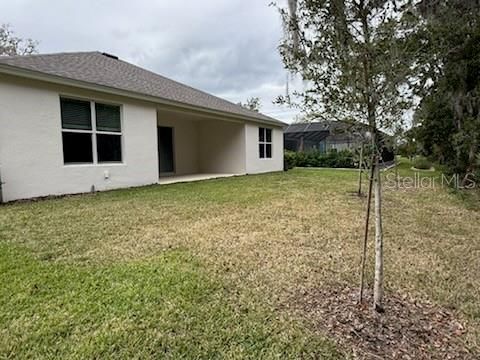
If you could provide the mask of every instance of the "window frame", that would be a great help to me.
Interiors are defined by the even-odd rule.
[[[68,167],[77,166],[88,166],[121,165],[125,165],[124,139],[123,132],[124,127],[123,114],[123,104],[116,103],[99,99],[92,100],[91,98],[84,98],[76,96],[66,95],[63,94],[59,96],[59,103],[60,105],[62,100],[72,100],[88,102],[90,105],[90,112],[91,116],[90,120],[91,124],[91,130],[73,129],[63,128],[62,118],[60,113],[60,126],[62,138],[62,147],[63,165]],[[65,156],[63,152],[63,133],[79,133],[90,134],[92,147],[92,162],[65,162]],[[120,122],[120,132],[105,131],[97,130],[96,108],[95,103],[106,105],[115,106],[119,108]],[[98,154],[97,135],[114,135],[120,137],[120,141],[121,161],[106,161],[98,162]]]
[[[272,128],[262,127],[258,127],[258,146],[257,150],[258,152],[258,156],[260,160],[271,160],[273,157],[273,130]],[[270,136],[270,141],[267,141],[267,130],[270,130],[271,138]],[[270,145],[270,156],[267,156],[267,145]],[[263,157],[261,156],[260,147],[263,147],[263,152],[264,156]],[[262,130],[263,132],[263,141],[261,140],[260,133]]]

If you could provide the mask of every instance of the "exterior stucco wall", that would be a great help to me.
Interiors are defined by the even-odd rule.
[[[199,123],[200,129],[199,136],[200,148],[200,171],[206,173],[219,173],[242,174],[246,174],[245,124],[233,122],[212,120],[204,120]]]
[[[9,201],[44,196],[90,192],[93,186],[98,191],[118,188],[153,184],[158,182],[158,164],[157,125],[174,127],[176,175],[200,173],[215,173],[238,174],[278,171],[283,170],[283,137],[281,128],[271,127],[273,131],[273,159],[258,159],[258,128],[261,124],[229,120],[218,117],[209,118],[195,114],[176,113],[153,103],[60,85],[56,85],[4,75],[0,75],[0,173],[3,184],[3,201]],[[122,146],[123,164],[64,165],[63,154],[60,109],[60,96],[80,98],[89,100],[122,104]]]
[[[158,126],[173,127],[174,159],[175,175],[181,175],[198,173],[200,171],[199,162],[199,153],[198,149],[199,137],[198,130],[199,132],[198,122],[185,116],[180,115],[168,112],[158,111]]]
[[[276,127],[270,127],[267,125],[252,123],[246,123],[246,171],[249,174],[279,171],[283,170],[284,147],[283,140],[283,129]],[[259,143],[258,132],[259,127],[272,128],[272,158],[268,159],[260,159],[259,154]]]
[[[18,79],[0,75],[0,170],[3,183],[3,197],[4,201],[51,195],[89,192],[93,186],[98,190],[102,190],[150,184],[158,182],[157,126],[156,107],[152,105],[105,95],[31,81]],[[59,94],[66,96],[75,96],[91,100],[115,102],[122,104],[122,140],[123,164],[108,164],[64,165],[63,158]]]

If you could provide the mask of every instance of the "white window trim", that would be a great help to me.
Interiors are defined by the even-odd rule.
[[[271,128],[263,127],[259,127],[259,129],[263,129],[264,135],[264,141],[260,141],[260,137],[258,140],[258,144],[263,146],[264,148],[264,155],[263,159],[260,155],[259,149],[257,149],[258,152],[258,156],[260,160],[272,160],[273,158],[273,150],[274,152],[273,145],[273,129]],[[266,145],[270,143],[271,148],[271,152],[270,157],[267,157]],[[267,140],[266,132],[267,134],[267,129],[271,131],[271,140],[269,143]]]
[[[112,166],[125,165],[125,160],[123,132],[124,125],[123,122],[123,106],[120,104],[111,103],[107,101],[100,101],[66,95],[60,95],[60,101],[63,99],[69,100],[68,99],[84,101],[90,103],[91,115],[90,122],[91,120],[91,130],[71,129],[63,128],[63,125],[61,121],[61,133],[67,132],[68,133],[86,133],[91,135],[92,143],[92,156],[93,162],[80,163],[65,163],[65,159],[62,164],[67,167],[84,166]],[[96,126],[96,110],[95,105],[96,103],[115,106],[118,106],[120,111],[120,132],[101,131],[97,131]],[[97,134],[120,136],[120,142],[122,159],[121,161],[103,162],[98,162],[97,139]],[[62,153],[63,151],[63,142],[62,144]]]
[[[91,117],[90,122],[91,120],[92,134],[92,148],[93,160],[93,164],[98,164],[98,153],[97,146],[96,125],[96,114],[95,103],[94,101],[90,101]]]

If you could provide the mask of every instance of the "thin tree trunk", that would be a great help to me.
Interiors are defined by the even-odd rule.
[[[395,182],[396,180],[395,187],[397,191],[399,188],[399,177],[398,168],[397,153],[396,148],[394,154],[394,158],[395,176]]]
[[[376,157],[375,163],[374,180],[375,206],[375,266],[374,289],[374,309],[378,312],[383,312],[384,310],[383,306],[384,284],[384,271],[383,267],[384,263],[383,252],[383,236],[381,204],[381,198],[382,194],[381,187],[381,180],[378,161],[378,157]]]
[[[358,192],[358,196],[361,196],[362,192],[362,184],[363,166],[363,157],[364,145],[362,144],[360,151],[359,171],[359,181]]]
[[[289,25],[293,28],[291,29],[293,46],[294,51],[298,51],[299,49],[299,36],[298,27],[297,6],[297,0],[288,0],[288,4],[291,24]]]
[[[468,185],[469,175],[470,174],[474,172],[475,168],[476,157],[477,151],[477,144],[475,140],[470,146],[469,151],[468,160],[468,164],[465,175],[463,179],[461,184],[462,188],[464,188]]]
[[[360,286],[359,299],[359,303],[363,302],[364,283],[365,273],[365,268],[367,252],[367,247],[369,228],[369,221],[370,217],[371,203],[373,183],[375,163],[374,154],[372,154],[371,169],[369,181],[369,186],[367,200],[367,204],[365,224],[363,248],[361,262],[361,271]]]

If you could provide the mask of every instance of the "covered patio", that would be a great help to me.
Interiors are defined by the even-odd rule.
[[[157,115],[159,174],[159,184],[197,181],[246,174],[245,144],[245,125],[240,122],[186,112],[158,109]]]

